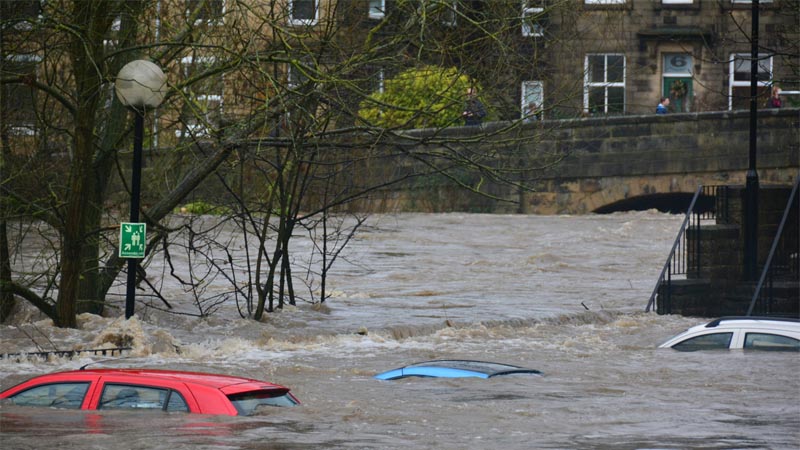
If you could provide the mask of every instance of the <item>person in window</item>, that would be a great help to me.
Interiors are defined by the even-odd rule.
[[[465,125],[469,126],[480,125],[483,119],[486,115],[486,111],[483,105],[478,98],[474,88],[467,88],[467,98],[464,111],[463,110],[462,116],[465,121]]]
[[[539,113],[539,109],[538,105],[534,102],[530,102],[527,106],[524,119],[523,118],[524,123],[530,123],[539,119],[538,115]]]
[[[656,114],[667,114],[668,112],[667,106],[668,107],[670,102],[668,97],[662,97],[656,109]]]
[[[780,97],[781,89],[777,86],[773,86],[769,100],[768,98],[767,107],[770,108],[782,108],[782,102]]]

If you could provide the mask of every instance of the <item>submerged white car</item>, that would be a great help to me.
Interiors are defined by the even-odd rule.
[[[722,349],[735,349],[781,351],[800,351],[800,319],[773,317],[744,316],[742,317],[722,317],[706,324],[693,327],[661,344],[658,348],[670,348],[682,351],[715,350]]]

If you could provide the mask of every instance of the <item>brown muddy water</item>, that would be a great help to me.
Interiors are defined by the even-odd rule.
[[[253,417],[217,417],[181,414],[110,412],[94,413],[0,405],[0,445],[4,449],[391,449],[800,449],[800,355],[787,353],[725,352],[685,353],[655,349],[660,342],[704,319],[646,314],[643,310],[683,217],[649,211],[598,216],[536,216],[445,214],[376,215],[350,246],[328,284],[335,293],[322,309],[305,303],[274,314],[261,323],[239,318],[235,305],[224,305],[209,319],[162,313],[139,303],[135,320],[81,315],[79,330],[62,330],[28,312],[20,312],[13,324],[0,327],[2,352],[87,348],[127,339],[134,347],[125,357],[25,358],[0,358],[0,386],[4,389],[35,374],[77,368],[87,363],[107,367],[153,367],[207,371],[264,379],[289,386],[303,403],[300,407],[275,409]],[[464,358],[517,364],[542,371],[544,376],[488,379],[438,379],[374,380],[374,374],[419,360]],[[194,300],[176,294],[170,299],[179,310],[192,311]],[[158,275],[156,257],[147,273]]]

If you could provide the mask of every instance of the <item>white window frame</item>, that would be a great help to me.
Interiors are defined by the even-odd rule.
[[[385,71],[383,68],[379,68],[376,74],[378,87],[377,92],[381,94],[385,93]]]
[[[535,25],[532,30],[531,23],[527,19],[528,16],[533,16],[542,14],[544,12],[544,8],[540,7],[530,7],[528,0],[522,0],[522,21],[521,28],[523,37],[539,37],[543,36],[543,28],[540,24],[538,27],[538,31]]]
[[[371,19],[381,19],[385,17],[386,5],[386,0],[369,0],[368,9],[368,17]]]
[[[113,49],[118,43],[117,37],[121,29],[121,17],[117,16],[112,22],[110,30],[114,35],[114,39],[104,39],[104,46],[108,49]]]
[[[442,12],[442,16],[441,23],[446,26],[451,27],[457,26],[457,12],[458,0],[440,0],[443,5],[444,11]]]
[[[525,120],[527,113],[527,107],[531,100],[535,100],[539,110],[539,119],[543,118],[544,100],[544,86],[542,81],[526,80],[521,83],[521,94],[520,98],[521,102],[521,118]],[[534,99],[532,94],[536,94],[538,90],[538,94],[535,99]]]
[[[223,91],[216,93],[197,94],[193,98],[198,102],[203,102],[207,103],[218,102],[220,111],[224,111],[224,80],[220,80],[220,86]],[[218,60],[213,56],[187,56],[180,59],[183,66],[184,76],[189,76],[187,69],[190,65],[206,63],[213,64]],[[209,136],[210,134],[206,124],[199,121],[196,123],[188,123],[184,125],[190,136]],[[183,137],[183,129],[179,129],[175,131],[177,137]]]
[[[24,122],[19,125],[13,125],[9,127],[9,130],[12,135],[19,136],[33,136],[37,135],[37,128],[35,122],[30,124]],[[7,61],[19,63],[26,63],[39,64],[44,60],[39,54],[8,54],[5,59]],[[36,70],[38,79],[39,76],[39,69],[37,66]],[[35,104],[33,108],[37,108]]]
[[[693,0],[662,0],[662,4],[691,4],[695,1]]]
[[[731,3],[734,4],[751,4],[752,2],[752,0],[731,0]],[[764,3],[772,3],[772,0],[760,0],[759,3],[759,4]]]
[[[735,53],[730,55],[729,71],[728,109],[731,110],[733,101],[733,91],[735,87],[750,87],[751,83],[751,79],[745,80],[735,80],[735,77],[737,61],[742,60],[749,62],[751,61],[751,53]],[[774,74],[773,68],[774,56],[766,53],[759,53],[758,56],[759,61],[758,66],[761,67],[768,67],[769,79],[765,81],[759,80],[757,82],[757,86],[762,87],[766,87],[772,85],[773,74]],[[761,61],[765,59],[769,61],[767,66],[763,66]]]
[[[623,114],[626,110],[627,91],[626,87],[627,69],[627,59],[624,53],[591,53],[585,55],[584,72],[584,112],[589,112],[589,105],[590,91],[592,87],[603,87],[605,96],[603,113],[608,114],[609,99],[608,98],[608,88],[613,87],[621,87],[623,90]],[[608,56],[621,56],[623,61],[622,78],[622,82],[608,82]],[[603,74],[604,81],[600,82],[591,82],[590,75],[589,60],[590,56],[604,56],[605,61]]]
[[[299,80],[295,79],[295,66],[291,64],[287,64],[287,71],[286,69],[287,80],[286,78],[288,89],[295,89],[306,81],[309,80],[302,73],[298,75],[304,78]],[[301,61],[299,62],[302,64],[305,62]]]
[[[32,5],[34,4],[38,4],[39,13],[36,20],[40,21],[44,18],[42,12],[45,6],[45,0],[22,0],[27,2]],[[33,25],[25,21],[21,21],[14,24],[13,28],[22,31],[27,31],[32,29]],[[4,0],[2,1],[8,1]]]
[[[609,5],[618,4],[623,4],[627,1],[625,0],[585,0],[585,4]]]
[[[194,24],[195,26],[200,25],[223,25],[226,9],[226,0],[220,0],[221,6],[219,14],[219,17],[206,19],[202,18],[197,19]],[[187,8],[186,12],[187,16],[192,12]]]
[[[312,26],[317,24],[319,20],[320,8],[320,0],[309,0],[313,2],[314,13],[314,17],[310,19],[298,19],[293,17],[293,12],[294,0],[288,0],[288,4],[289,20],[291,25],[300,26]]]

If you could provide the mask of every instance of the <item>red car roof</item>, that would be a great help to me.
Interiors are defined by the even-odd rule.
[[[233,396],[244,394],[257,396],[262,395],[265,399],[287,395],[293,404],[300,403],[286,387],[272,383],[248,378],[225,375],[185,371],[150,369],[128,369],[93,369],[66,371],[40,375],[0,392],[0,398],[7,398],[32,387],[56,383],[89,382],[124,383],[135,385],[167,387],[181,391],[191,412],[213,414],[236,415],[241,412]],[[96,409],[99,393],[89,394],[82,405],[88,409]]]
[[[74,372],[94,372],[102,375],[121,374],[167,379],[177,381],[190,382],[220,389],[234,385],[243,384],[255,384],[264,388],[275,387],[283,387],[275,384],[259,380],[220,374],[205,373],[185,371],[179,371],[152,369],[89,369],[91,370],[73,371]]]
[[[237,391],[255,389],[272,389],[276,388],[287,389],[282,386],[267,382],[253,379],[219,374],[215,374],[195,372],[152,369],[87,369],[83,370],[66,371],[42,375],[47,377],[68,378],[90,376],[126,375],[134,377],[144,377],[154,379],[160,379],[205,385],[212,388],[229,390],[234,386],[242,385],[241,389],[231,389]]]

